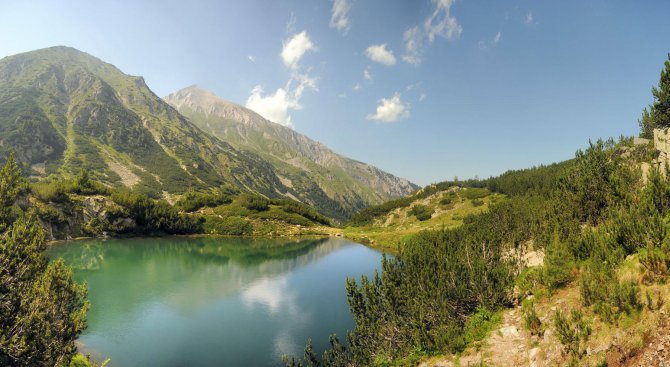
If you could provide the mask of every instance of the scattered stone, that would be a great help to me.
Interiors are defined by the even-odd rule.
[[[535,347],[529,351],[529,360],[532,362],[536,361],[540,352],[540,348],[539,347]]]
[[[501,328],[500,331],[503,337],[518,336],[519,334],[518,329],[514,326],[508,326]]]

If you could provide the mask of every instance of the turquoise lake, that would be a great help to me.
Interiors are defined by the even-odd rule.
[[[316,350],[320,352],[327,346],[329,334],[337,333],[344,342],[347,330],[353,329],[353,320],[348,310],[345,288],[345,278],[372,274],[380,265],[381,253],[364,246],[339,238],[311,240],[208,238],[168,237],[77,241],[55,245],[47,251],[51,258],[61,257],[75,269],[75,278],[88,284],[91,308],[88,314],[88,327],[79,338],[79,349],[97,359],[111,358],[110,367],[157,366],[281,366],[281,355],[286,354],[300,356],[308,338],[312,338]]]

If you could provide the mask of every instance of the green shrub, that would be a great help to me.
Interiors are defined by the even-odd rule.
[[[200,192],[192,190],[187,191],[175,204],[175,207],[186,212],[192,212],[205,207],[214,207],[225,204],[229,204],[232,202],[231,193],[227,191],[217,189],[215,190],[211,190],[207,192]]]
[[[479,199],[473,199],[472,201],[472,205],[475,207],[479,207],[483,205],[484,205],[484,201]]]
[[[31,192],[40,200],[44,202],[64,203],[69,201],[64,185],[60,182],[39,182],[31,185],[30,188]]]
[[[554,323],[557,337],[563,346],[565,351],[570,357],[570,365],[577,365],[578,360],[586,353],[586,344],[592,332],[590,323],[584,319],[582,313],[577,310],[572,311],[570,320],[558,309],[554,316]]]
[[[419,204],[417,204],[412,207],[410,211],[409,210],[410,215],[414,215],[419,221],[423,221],[427,220],[431,218],[434,211],[433,209],[425,205]]]
[[[487,189],[483,188],[467,188],[459,191],[459,195],[464,198],[470,200],[482,199],[490,195],[490,193]]]
[[[237,203],[243,207],[253,211],[264,211],[268,209],[270,204],[270,200],[258,195],[250,194],[242,194],[236,199]]]
[[[205,216],[204,232],[210,234],[216,234],[236,236],[244,236],[253,234],[253,226],[247,219],[236,217],[230,217],[220,218],[217,216]]]
[[[532,334],[530,335],[538,336],[542,335],[543,331],[543,325],[541,321],[538,316],[534,307],[534,301],[531,299],[525,299],[522,303],[522,308],[524,324],[525,328]]]
[[[465,343],[468,344],[479,342],[483,340],[495,326],[499,324],[501,320],[500,314],[489,311],[486,307],[478,306],[475,313],[469,317],[463,329]]]
[[[660,248],[649,246],[638,251],[640,264],[642,265],[643,269],[642,280],[647,283],[660,282],[666,281],[668,276],[668,269],[670,266],[670,258],[666,252]]]
[[[546,247],[545,251],[544,266],[542,272],[542,281],[547,287],[551,291],[555,290],[564,286],[573,280],[574,276],[572,271],[573,265],[573,256],[567,245],[558,239],[558,234],[556,232],[553,241]]]

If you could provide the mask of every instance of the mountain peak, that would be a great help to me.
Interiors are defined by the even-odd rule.
[[[419,187],[404,179],[399,178],[368,165],[337,154],[324,145],[282,125],[270,121],[249,109],[223,99],[194,85],[168,95],[165,100],[204,131],[242,150],[248,151],[263,157],[272,164],[276,172],[284,184],[293,190],[298,200],[309,203],[321,202],[340,207],[350,213],[370,204],[382,202],[388,199],[407,195]],[[330,216],[343,217],[331,211]]]
[[[259,120],[265,120],[262,116],[251,110],[240,105],[217,96],[214,92],[203,89],[196,85],[193,85],[177,91],[165,97],[164,100],[179,110],[185,107],[196,112],[201,113],[208,117],[213,115],[222,118],[247,124],[253,123]]]

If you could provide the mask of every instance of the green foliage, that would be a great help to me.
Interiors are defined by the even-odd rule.
[[[501,318],[500,314],[489,311],[485,306],[478,306],[475,313],[469,317],[463,328],[464,341],[466,345],[468,345],[482,341],[500,322]]]
[[[30,187],[31,192],[40,200],[44,202],[60,203],[64,203],[69,201],[66,188],[61,181],[55,182],[49,182],[45,181],[32,184]]]
[[[541,321],[538,316],[534,306],[534,299],[525,299],[522,303],[522,307],[524,326],[529,331],[531,335],[537,336],[541,336],[543,332],[543,325]]]
[[[484,309],[494,309],[506,303],[509,298],[509,290],[513,282],[513,266],[510,260],[493,255],[501,250],[502,243],[491,239],[487,242],[473,226],[466,226],[457,230],[420,233],[413,237],[400,258],[383,258],[381,274],[377,273],[371,280],[363,276],[358,285],[354,279],[347,280],[347,290],[350,307],[356,322],[356,328],[350,335],[350,343],[356,362],[365,365],[377,360],[391,360],[409,355],[414,349],[460,351],[468,341],[464,334],[468,315],[481,311],[480,317],[475,318],[471,325],[470,337],[474,339],[481,329],[476,321],[486,319]]]
[[[106,360],[99,364],[98,364],[91,360],[90,356],[85,356],[79,353],[75,355],[69,363],[68,367],[105,367],[110,361],[110,359],[106,359]]]
[[[169,234],[182,234],[197,233],[202,231],[202,222],[200,217],[180,213],[174,208],[164,201],[156,201],[145,196],[123,191],[117,191],[111,194],[111,200],[122,207],[121,211],[109,213],[112,219],[128,217],[133,218],[142,232],[161,232]]]
[[[648,283],[659,282],[666,282],[668,275],[668,269],[670,266],[670,258],[667,251],[661,248],[651,246],[639,250],[639,260],[644,270],[642,278],[644,282]]]
[[[670,54],[668,54],[668,60],[665,61],[664,68],[661,72],[658,86],[652,88],[653,101],[648,108],[644,109],[642,117],[639,121],[640,129],[640,137],[653,138],[653,128],[666,128],[670,127]]]
[[[571,202],[575,217],[581,221],[594,225],[602,221],[603,215],[608,207],[614,203],[624,203],[635,178],[628,174],[620,161],[612,157],[614,143],[611,139],[606,142],[599,140],[594,144],[590,142],[588,148],[584,151],[579,150],[576,154],[575,164],[568,170],[565,178],[561,180],[561,192],[564,196],[564,201]]]
[[[12,207],[17,198],[21,188],[21,175],[20,170],[14,159],[13,153],[11,153],[6,163],[0,171],[0,231],[5,230],[12,219]]]
[[[619,261],[618,256],[611,253],[611,249],[605,248],[603,244],[595,248],[592,256],[585,264],[585,269],[580,280],[580,293],[582,301],[585,306],[593,306],[594,311],[607,321],[615,322],[622,313],[630,314],[641,308],[640,295],[640,289],[637,281],[632,280],[620,281],[615,268]]]
[[[466,188],[466,189],[459,191],[459,195],[464,198],[470,200],[474,200],[481,199],[490,195],[490,193],[487,189],[483,188]]]
[[[425,205],[419,204],[413,205],[409,213],[410,215],[414,215],[419,221],[423,221],[427,220],[431,218],[434,211],[433,209]]]
[[[217,216],[207,216],[204,225],[204,233],[238,236],[245,236],[253,234],[253,227],[249,220],[242,218],[233,216],[221,218]]]
[[[263,211],[268,210],[270,204],[270,200],[258,195],[246,193],[239,196],[236,200],[238,204],[247,209],[253,211],[259,212]]]
[[[315,210],[309,206],[295,201],[282,199],[283,200],[272,200],[272,205],[278,205],[284,212],[289,213],[296,214],[307,219],[312,222],[324,225],[329,226],[331,225],[331,221],[326,217],[320,214]]]
[[[193,190],[188,191],[175,203],[175,207],[186,212],[192,212],[205,207],[215,207],[224,204],[228,204],[232,202],[232,196],[235,192],[231,190],[214,189],[207,192],[201,192]]]
[[[391,200],[379,205],[371,206],[360,211],[355,215],[351,219],[347,224],[351,226],[363,226],[372,224],[375,218],[385,215],[398,208],[409,207],[414,201],[424,199],[434,194],[448,189],[458,184],[456,183],[448,181],[427,186],[411,195],[399,199]]]
[[[554,316],[554,324],[556,331],[557,337],[564,347],[564,351],[570,356],[570,365],[577,365],[577,361],[586,353],[586,344],[592,332],[590,324],[583,316],[581,312],[577,310],[572,310],[570,320],[565,316],[562,311],[557,310]]]
[[[49,264],[43,254],[45,247],[45,236],[33,211],[12,223],[5,232],[0,235],[0,325],[0,366],[50,366],[67,364],[75,354],[75,339],[84,328],[88,304],[86,300],[86,286],[77,284],[72,280],[72,270],[59,260]],[[14,168],[0,170],[0,180],[3,190],[11,193],[19,174],[18,169]],[[3,200],[1,204],[3,208],[15,204],[9,200]]]
[[[552,242],[545,248],[544,266],[542,270],[542,280],[549,290],[551,291],[564,286],[570,282],[574,277],[572,270],[574,261],[574,258],[572,253],[567,245],[559,240],[557,231],[555,231],[554,238]]]
[[[451,191],[450,191],[446,193],[445,193],[440,200],[439,204],[445,206],[450,206],[455,203],[458,199],[458,198],[455,192]]]

